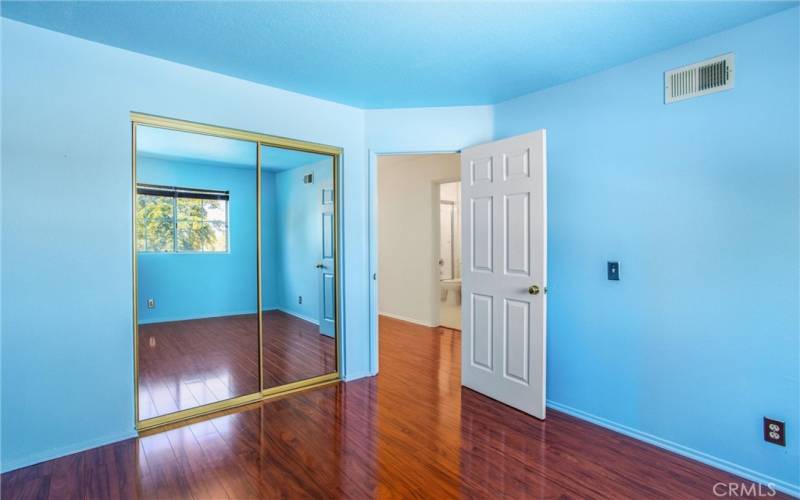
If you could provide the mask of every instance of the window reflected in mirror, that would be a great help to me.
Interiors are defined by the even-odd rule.
[[[141,252],[228,252],[228,192],[143,184],[137,184],[137,249]]]
[[[136,125],[135,245],[136,253],[138,329],[138,383],[139,419],[143,420],[226,400],[260,391],[257,268],[257,143],[140,125]]]

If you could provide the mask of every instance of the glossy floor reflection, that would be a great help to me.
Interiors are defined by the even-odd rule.
[[[336,368],[336,338],[320,334],[318,325],[280,311],[265,311],[263,317],[264,339],[264,387],[270,388],[335,372]]]
[[[139,325],[139,410],[140,420],[150,418],[259,391],[258,366],[258,330],[257,315],[253,314]]]
[[[150,418],[259,391],[258,366],[258,333],[257,316],[253,314],[139,325],[139,395],[140,419]],[[263,313],[265,359],[264,364],[265,387],[271,387],[306,379],[336,371],[335,339],[320,334],[317,325],[280,311],[272,310]]]
[[[544,423],[459,386],[460,334],[450,330],[427,328],[381,318],[381,373],[378,377],[312,390],[251,406],[231,414],[81,453],[3,475],[2,487],[3,499],[49,497],[130,498],[361,498],[384,497],[407,498],[502,497],[535,498],[713,498],[713,484],[742,479],[551,410]]]

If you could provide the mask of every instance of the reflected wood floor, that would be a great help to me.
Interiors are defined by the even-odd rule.
[[[140,414],[142,419],[158,416],[259,391],[258,368],[258,335],[257,316],[253,314],[140,325],[139,330],[139,394]],[[264,370],[265,387],[272,387],[335,371],[335,340],[320,334],[317,325],[280,311],[265,311],[263,315],[265,354]]]
[[[737,477],[552,410],[544,423],[460,386],[460,338],[453,330],[428,328],[381,317],[380,360],[382,373],[377,377],[323,387],[252,405],[236,412],[65,457],[2,475],[2,497],[7,500],[25,498],[135,498],[192,499],[301,498],[456,498],[714,498],[713,487],[716,482],[747,483]]]
[[[320,334],[318,325],[298,318],[280,311],[268,311],[263,314],[264,337],[264,384],[266,389],[318,376],[336,371],[336,343],[334,338]]]

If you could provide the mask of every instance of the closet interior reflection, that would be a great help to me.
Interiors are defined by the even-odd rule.
[[[335,180],[338,150],[331,147],[144,115],[133,118],[134,167],[134,281],[136,324],[137,426],[145,428],[257,400],[287,390],[338,378],[336,312],[337,308]]]

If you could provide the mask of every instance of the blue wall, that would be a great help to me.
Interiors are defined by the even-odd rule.
[[[279,309],[313,322],[319,322],[319,270],[314,266],[321,261],[322,238],[321,227],[321,189],[332,187],[332,161],[325,160],[316,163],[262,176],[263,191],[273,193],[274,202],[264,205],[263,218],[271,217],[275,229],[263,233],[262,258],[264,272],[262,273],[263,291],[267,291],[271,301],[263,300],[264,309]],[[303,184],[303,175],[314,172],[314,183]],[[298,304],[298,296],[303,296],[303,304]],[[273,262],[267,262],[268,254],[273,256]],[[267,213],[272,208],[273,214]],[[264,251],[268,246],[270,251]]]
[[[343,146],[344,374],[349,379],[377,372],[377,336],[367,313],[376,298],[369,295],[368,244],[367,200],[376,153],[446,151],[539,128],[548,128],[550,216],[549,398],[554,406],[754,478],[779,481],[788,489],[798,482],[798,208],[798,8],[574,82],[495,106],[363,111],[96,44],[2,19],[2,219],[2,470],[9,469],[133,435],[129,110],[134,110]],[[733,90],[664,107],[661,89],[663,70],[729,51],[737,52],[737,82]],[[760,416],[783,418],[789,423],[787,448],[762,443]],[[611,284],[603,279],[606,259],[621,261],[622,282]],[[78,217],[66,209],[78,200],[91,200],[92,208]],[[54,299],[43,308],[42,290]]]
[[[343,369],[345,377],[354,378],[369,373],[367,242],[366,219],[367,179],[364,140],[364,114],[362,110],[252,83],[63,35],[3,18],[0,22],[2,41],[2,329],[2,447],[0,459],[4,471],[134,435],[132,309],[131,147],[129,114],[131,110],[336,145],[343,148],[343,274],[344,324]]]
[[[139,155],[137,162],[137,182],[164,185],[229,191],[229,251],[225,253],[138,253],[138,308],[139,324],[251,313],[257,312],[257,290],[256,267],[257,243],[255,145],[253,151],[254,167],[248,168],[219,164],[206,164],[170,161]],[[147,309],[147,298],[155,298],[156,308]]]
[[[798,245],[799,99],[798,8],[574,82],[502,103],[495,108],[496,137],[501,138],[545,127],[548,133],[549,247],[548,398],[551,405],[604,423],[748,476],[778,483],[799,493],[800,407],[798,317]],[[664,70],[734,51],[737,71],[734,90],[664,106],[662,80]],[[787,421],[787,447],[783,448],[762,441],[762,415]],[[621,282],[606,281],[607,260],[620,260]]]

